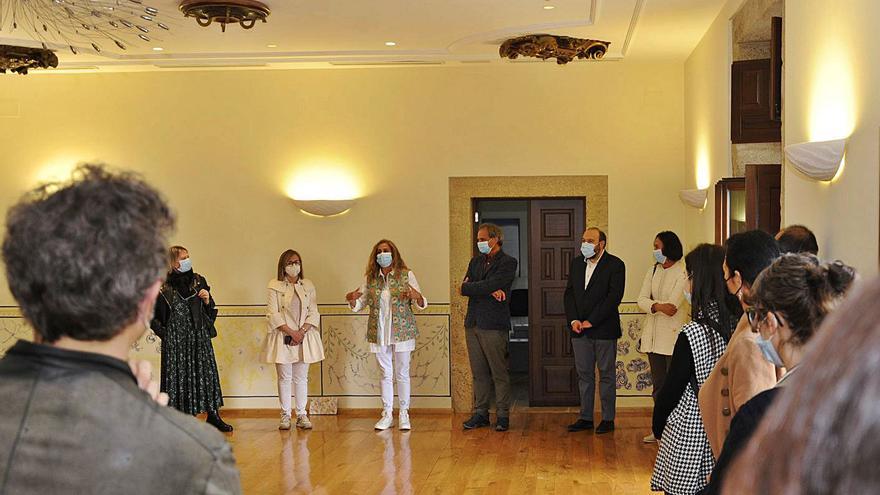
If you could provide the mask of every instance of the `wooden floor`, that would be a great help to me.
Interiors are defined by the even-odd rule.
[[[413,432],[403,433],[396,429],[377,433],[373,429],[377,411],[344,412],[337,416],[313,416],[313,431],[278,431],[276,415],[228,412],[224,417],[237,429],[228,437],[234,449],[246,494],[486,494],[650,494],[649,482],[657,446],[643,444],[640,439],[650,432],[649,411],[619,411],[614,433],[598,436],[590,432],[568,433],[565,426],[575,418],[575,414],[531,409],[512,413],[510,431],[501,433],[488,428],[462,432],[461,423],[466,416],[413,411]]]

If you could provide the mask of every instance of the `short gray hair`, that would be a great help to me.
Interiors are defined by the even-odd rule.
[[[498,225],[491,223],[484,223],[479,225],[478,230],[486,229],[488,233],[490,238],[496,238],[499,245],[503,245],[503,230]]]
[[[9,286],[25,317],[46,342],[54,342],[63,336],[84,341],[107,341],[138,318],[139,305],[150,286],[163,277],[167,269],[167,235],[174,227],[174,215],[158,192],[139,177],[130,173],[112,173],[97,165],[81,165],[68,183],[43,185],[26,194],[8,211],[2,251]]]

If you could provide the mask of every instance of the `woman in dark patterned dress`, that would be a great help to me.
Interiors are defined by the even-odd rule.
[[[213,323],[216,316],[215,304],[210,294],[210,289],[204,277],[194,272],[188,250],[181,246],[172,246],[169,251],[170,271],[157,299],[155,314],[150,326],[162,340],[161,365],[161,390],[169,395],[169,405],[192,416],[207,411],[207,422],[223,432],[231,432],[234,428],[222,420],[218,414],[223,402],[218,370],[211,341],[217,334]]]

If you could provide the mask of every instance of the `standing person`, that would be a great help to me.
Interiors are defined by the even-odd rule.
[[[730,428],[730,421],[744,403],[759,393],[774,386],[777,380],[777,374],[774,366],[763,358],[745,312],[750,306],[751,287],[758,275],[780,256],[779,248],[774,238],[767,233],[759,230],[752,230],[733,235],[725,243],[726,254],[724,265],[725,280],[729,292],[738,298],[743,313],[726,349],[700,391],[699,404],[706,432],[716,460]]]
[[[819,250],[817,240],[813,232],[803,225],[791,225],[777,233],[775,237],[782,253],[807,253],[817,255]]]
[[[413,304],[421,310],[427,309],[427,301],[421,292],[419,284],[412,270],[408,268],[395,244],[390,240],[382,239],[373,246],[365,271],[365,282],[357,289],[347,294],[346,299],[353,311],[357,312],[368,306],[370,308],[367,335],[371,353],[375,354],[382,372],[381,386],[383,410],[381,418],[375,425],[375,430],[386,430],[393,426],[394,383],[396,379],[399,405],[399,429],[406,431],[412,428],[409,413],[411,389],[410,374],[411,353],[415,350],[416,339],[419,333],[412,308]]]
[[[146,331],[167,266],[166,240],[175,223],[170,208],[155,189],[134,174],[110,172],[95,165],[78,166],[70,183],[46,185],[31,191],[7,211],[2,251],[9,288],[34,332],[35,342],[18,341],[0,361],[0,492],[6,494],[88,494],[105,495],[240,494],[239,475],[229,443],[214,429],[154,400],[155,390],[148,394],[139,388],[139,379],[126,361],[132,346]]]
[[[655,262],[646,274],[638,299],[638,305],[646,314],[642,327],[639,351],[648,354],[653,386],[652,397],[656,400],[665,380],[678,334],[687,317],[686,312],[679,310],[684,302],[684,293],[687,283],[687,277],[684,263],[679,262],[683,256],[683,248],[679,238],[673,231],[663,231],[655,236],[653,254]],[[642,440],[646,443],[657,442],[652,432]]]
[[[206,279],[192,270],[192,261],[188,250],[180,245],[169,248],[170,270],[157,298],[154,317],[151,323],[152,329],[161,340],[161,390],[169,395],[169,406],[191,415],[207,412],[207,422],[223,432],[233,432],[233,427],[222,420],[219,413],[223,400],[218,371],[211,339],[218,336],[214,324],[217,313]]]
[[[473,380],[474,406],[472,417],[463,423],[464,430],[489,426],[489,408],[494,385],[496,408],[496,432],[509,430],[510,394],[510,379],[508,367],[508,343],[510,324],[509,296],[516,273],[518,261],[503,251],[503,231],[496,224],[481,224],[477,233],[477,247],[480,254],[473,257],[469,263],[467,273],[460,287],[460,294],[468,298],[468,307],[465,322],[466,341]]]
[[[309,365],[324,359],[324,351],[319,330],[320,321],[315,286],[310,280],[304,278],[301,256],[296,251],[289,249],[282,253],[278,261],[276,277],[268,282],[268,299],[267,332],[263,348],[263,361],[275,365],[278,377],[279,399],[282,411],[279,429],[288,431],[291,427],[291,391],[293,382],[295,398],[296,428],[311,429],[312,425],[306,413]]]
[[[677,338],[668,377],[656,399],[652,423],[653,435],[661,441],[651,480],[651,489],[677,495],[697,494],[705,487],[714,462],[714,458],[705,432],[697,401],[699,389],[724,351],[738,320],[737,314],[731,312],[728,293],[723,274],[724,248],[715,245],[701,244],[685,257],[689,286],[686,296],[691,299],[691,322],[684,326]]]
[[[758,277],[754,286],[753,304],[748,313],[752,331],[759,334],[758,342],[766,359],[778,368],[785,368],[787,372],[775,387],[760,393],[744,404],[732,420],[730,430],[711,476],[707,493],[720,493],[727,470],[731,463],[746,445],[775,399],[791,381],[792,376],[812,374],[813,370],[800,366],[808,345],[827,316],[838,307],[857,276],[854,269],[840,262],[822,263],[813,255],[786,254],[779,258]]]
[[[581,399],[580,415],[576,422],[568,426],[568,431],[574,432],[593,429],[595,386],[595,370],[598,365],[600,380],[601,415],[602,420],[595,431],[598,435],[613,431],[616,408],[616,363],[617,341],[622,335],[619,310],[625,287],[625,263],[607,251],[607,238],[605,233],[594,227],[586,230],[582,236],[581,255],[573,258],[570,267],[568,283],[564,295],[564,303],[567,319],[570,323],[570,334],[579,384]]]

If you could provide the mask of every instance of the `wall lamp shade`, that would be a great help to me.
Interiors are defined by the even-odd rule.
[[[786,157],[796,169],[808,177],[821,181],[830,181],[836,176],[840,168],[845,152],[847,139],[838,139],[829,141],[800,143],[786,146],[784,152]]]
[[[708,195],[708,189],[691,189],[687,190],[681,190],[679,193],[679,197],[683,203],[694,208],[702,209],[706,206]]]
[[[293,199],[294,205],[304,212],[311,215],[325,217],[339,215],[348,211],[354,204],[355,200],[351,199],[341,200],[299,200]]]

